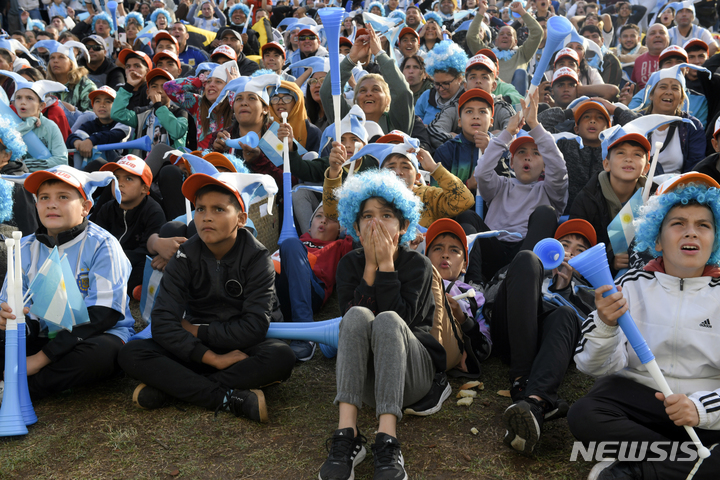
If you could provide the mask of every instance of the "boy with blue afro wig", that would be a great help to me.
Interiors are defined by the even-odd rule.
[[[239,3],[230,7],[229,11],[229,15],[230,23],[233,25],[243,27],[245,23],[250,14],[250,9],[244,4]],[[236,16],[235,12],[239,12]],[[240,14],[244,15],[244,19],[241,15]]]
[[[420,202],[400,179],[388,171],[378,170],[352,175],[337,192],[341,225],[363,245],[342,257],[337,270],[337,289],[340,308],[344,315],[340,324],[336,369],[337,389],[335,404],[339,406],[339,426],[330,439],[329,456],[319,471],[321,480],[354,478],[354,466],[365,458],[365,437],[360,434],[357,424],[358,412],[364,402],[375,407],[379,422],[373,450],[376,478],[407,478],[396,430],[397,423],[402,417],[402,408],[423,399],[431,387],[436,373],[446,369],[446,352],[430,333],[435,309],[432,291],[432,265],[427,257],[407,247],[407,242],[413,239],[420,213]]]
[[[568,414],[569,427],[577,439],[585,443],[598,441],[650,445],[654,454],[631,461],[607,461],[598,463],[590,474],[592,478],[652,479],[657,478],[714,478],[720,465],[720,455],[714,450],[708,458],[699,459],[683,427],[693,427],[704,445],[716,445],[720,440],[720,354],[714,332],[719,322],[717,314],[720,303],[715,287],[720,283],[718,221],[720,217],[720,185],[709,176],[696,172],[689,172],[665,181],[641,211],[641,216],[636,222],[636,251],[647,251],[655,257],[643,269],[632,268],[617,281],[619,291],[604,298],[612,286],[606,285],[595,290],[596,309],[583,325],[583,336],[576,350],[575,362],[579,370],[598,378],[589,393],[574,404]],[[659,392],[656,384],[631,347],[616,319],[629,311],[674,393],[666,397]],[[680,443],[682,455],[676,451]]]

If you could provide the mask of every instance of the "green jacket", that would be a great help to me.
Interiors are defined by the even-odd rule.
[[[395,61],[390,58],[386,53],[380,52],[375,58],[380,70],[380,73],[389,86],[391,101],[389,111],[384,113],[379,120],[378,123],[382,130],[386,134],[393,130],[399,130],[408,134],[412,133],[415,119],[413,94],[404,76],[400,71]],[[333,100],[331,86],[331,73],[328,73],[327,81],[323,82],[320,92],[321,99],[329,125],[334,123],[334,117]],[[354,65],[347,55],[340,65],[341,85],[345,85],[351,76]],[[341,114],[344,118],[351,108],[346,101],[341,101]]]
[[[22,135],[32,131],[48,149],[51,153],[51,157],[44,159],[35,159],[26,154],[23,160],[30,172],[47,169],[59,165],[68,165],[68,152],[61,132],[57,124],[40,114],[39,118],[41,123],[40,127],[34,127],[38,117],[28,117],[16,126],[16,130]]]
[[[161,125],[167,132],[172,142],[172,147],[176,149],[182,149],[186,144],[186,137],[188,129],[188,119],[184,117],[176,117],[170,109],[163,105],[156,108],[154,106],[148,107],[141,107],[134,110],[127,108],[130,100],[132,96],[132,92],[124,88],[120,88],[117,93],[111,112],[112,119],[129,126],[136,130],[136,138],[142,137],[144,133],[145,121],[150,114],[154,111]]]
[[[91,99],[90,101],[89,93],[96,90],[96,85],[87,77],[82,77],[80,82],[73,86],[68,86],[68,92],[58,92],[58,98],[63,101],[72,105],[82,112],[92,110]]]

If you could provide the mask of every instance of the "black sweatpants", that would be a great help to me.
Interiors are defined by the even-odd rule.
[[[615,375],[609,375],[598,379],[588,394],[574,403],[568,414],[568,422],[571,431],[576,438],[584,443],[608,441],[665,442],[686,442],[690,440],[684,428],[676,426],[669,418],[662,403],[654,395],[657,390],[640,384],[632,380]],[[677,461],[689,457],[678,448],[675,460],[655,461],[642,462],[644,480],[662,479],[663,480],[692,478],[696,480],[717,479],[720,471],[720,431],[705,430],[696,428],[695,430],[705,446],[711,449],[711,456],[703,460],[698,457],[695,461]],[[670,445],[665,445],[662,450],[672,451]],[[649,456],[658,458],[648,447]],[[693,477],[688,474],[697,467]]]
[[[118,371],[117,358],[123,342],[119,337],[109,334],[103,334],[80,341],[70,352],[41,369],[37,374],[28,376],[28,385],[31,398],[35,400],[69,389],[93,383],[108,378]],[[46,338],[27,339],[26,346],[26,355],[30,356],[39,352],[50,340]],[[5,364],[4,335],[2,335],[3,349],[0,358],[0,371],[4,371]]]
[[[540,260],[532,251],[521,251],[510,264],[505,280],[500,285],[493,307],[490,325],[493,344],[493,352],[498,354],[503,361],[510,364],[510,380],[527,375],[529,378],[524,396],[537,395],[553,405],[557,404],[557,390],[572,359],[580,334],[580,324],[574,310],[565,306],[543,311],[542,293],[541,289],[544,277],[544,270]]]
[[[545,238],[553,237],[557,228],[557,217],[555,208],[544,205],[536,208],[529,218],[527,234],[522,241],[514,242],[501,241],[497,237],[485,238],[478,238],[471,252],[465,279],[476,283],[484,283],[490,281],[498,270],[510,263],[519,251],[533,249],[536,243]],[[462,215],[455,218],[463,227],[466,232],[474,230],[480,232],[491,230],[478,215]]]
[[[128,375],[160,390],[173,397],[188,403],[211,409],[215,409],[222,404],[229,389],[254,389],[286,380],[290,375],[296,360],[294,353],[286,343],[275,339],[268,339],[243,351],[249,357],[223,370],[200,363],[180,359],[151,339],[131,341],[120,351],[118,360],[121,367]]]

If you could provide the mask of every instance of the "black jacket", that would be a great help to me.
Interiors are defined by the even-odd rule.
[[[340,309],[343,315],[353,306],[368,307],[375,315],[388,311],[394,311],[405,321],[416,337],[427,350],[432,359],[437,371],[444,371],[446,367],[446,357],[444,347],[429,333],[432,327],[435,310],[435,303],[432,291],[432,264],[427,257],[405,246],[400,246],[398,257],[394,262],[395,272],[377,272],[373,286],[368,286],[363,277],[365,266],[365,254],[363,248],[354,250],[343,257],[338,264],[336,287]]]
[[[256,71],[260,69],[260,66],[255,62],[246,57],[244,53],[241,52],[238,56],[237,62],[238,66],[238,70],[241,76],[250,76]]]
[[[720,158],[720,153],[714,153],[697,164],[695,166],[693,170],[708,175],[716,181],[720,183],[720,172],[718,169],[718,161]]]
[[[125,74],[124,69],[114,64],[106,57],[105,57],[102,64],[96,70],[92,70],[85,60],[83,59],[79,62],[80,66],[87,68],[89,72],[88,76],[98,88],[102,86],[107,86],[117,91],[125,82]]]
[[[39,225],[34,199],[32,194],[25,189],[22,185],[13,183],[13,217],[4,223],[14,226],[23,232],[23,236],[27,236],[36,231]],[[11,161],[0,170],[0,174],[5,175],[21,175],[29,171],[22,161]]]
[[[162,208],[152,197],[148,196],[142,200],[139,206],[131,210],[123,210],[116,201],[109,201],[103,204],[101,208],[91,216],[91,220],[117,238],[131,263],[134,268],[144,268],[145,256],[149,254],[147,247],[147,241],[152,234],[157,233],[166,222],[165,216]]]
[[[267,249],[261,244],[245,229],[238,229],[236,243],[221,260],[217,260],[197,234],[183,244],[165,268],[152,313],[152,329],[153,339],[164,348],[183,361],[194,361],[200,363],[208,349],[220,354],[236,349],[243,350],[264,341],[269,325],[274,293],[274,267]],[[200,324],[197,339],[180,325],[184,315],[190,323]]]

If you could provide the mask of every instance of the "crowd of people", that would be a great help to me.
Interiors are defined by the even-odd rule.
[[[350,479],[367,454],[357,415],[363,404],[375,406],[378,424],[372,449],[376,479],[409,479],[396,429],[403,415],[428,416],[440,410],[451,391],[447,376],[478,378],[483,360],[494,354],[508,364],[511,402],[503,414],[505,445],[532,455],[547,422],[567,416],[571,433],[581,442],[656,442],[660,452],[676,452],[690,425],[709,448],[720,441],[720,352],[713,326],[720,299],[713,289],[720,280],[720,83],[716,2],[660,2],[653,8],[623,1],[555,1],[445,0],[327,3],[317,0],[164,0],[120,2],[114,12],[103,2],[17,0],[5,12],[0,47],[0,176],[0,220],[22,232],[23,287],[27,289],[55,248],[68,257],[89,318],[68,331],[37,315],[0,305],[0,330],[17,315],[26,314],[28,388],[34,400],[123,373],[139,381],[131,401],[145,410],[180,401],[266,423],[269,417],[262,388],[289,379],[295,364],[315,357],[317,341],[267,338],[273,322],[311,322],[335,291],[339,305],[338,346],[322,353],[336,358],[338,428],[328,440],[328,457],[318,473],[321,480]],[[720,455],[684,462],[618,458],[595,465],[591,479],[713,478],[720,467]],[[634,352],[616,319],[629,310],[676,394],[664,397]],[[603,297],[611,287],[594,288],[568,261],[602,242],[619,292]],[[296,230],[272,253],[258,239],[249,207],[262,201],[271,213],[274,196],[282,222]],[[136,332],[128,301],[144,297],[146,265],[163,274],[146,331]],[[580,370],[598,378],[593,388],[572,406],[557,394],[572,361]],[[339,41],[339,67],[331,68],[329,37],[318,12],[332,6],[344,8]],[[532,249],[546,238],[557,238],[566,252],[561,265],[548,271]],[[558,43],[553,17],[564,17],[572,28]],[[455,299],[472,288],[477,295]],[[7,279],[0,300],[7,302]]]

